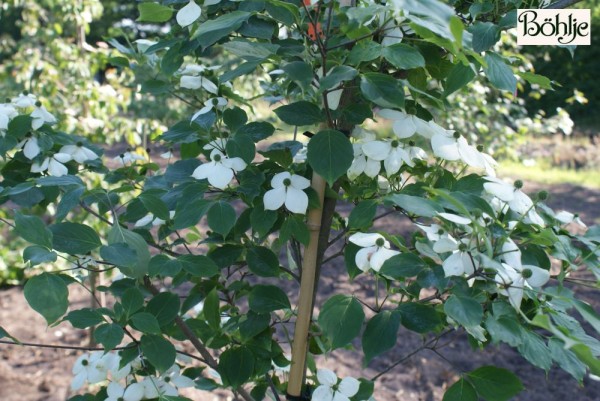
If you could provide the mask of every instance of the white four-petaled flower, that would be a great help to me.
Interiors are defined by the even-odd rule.
[[[308,207],[308,196],[303,190],[310,186],[310,181],[304,177],[294,174],[293,175],[288,172],[283,172],[275,175],[271,181],[272,189],[266,192],[263,199],[265,210],[277,210],[284,204],[289,211],[296,213],[305,214]]]
[[[37,162],[34,162],[31,167],[30,171],[34,173],[39,173],[43,172],[47,170],[50,175],[56,177],[60,177],[68,174],[68,168],[63,164],[68,162],[72,159],[71,155],[64,153],[57,153],[49,157],[46,157],[41,163]]]
[[[358,268],[364,272],[368,271],[370,268],[377,272],[379,271],[386,260],[400,253],[399,251],[391,250],[389,241],[386,240],[381,234],[373,233],[356,233],[349,237],[349,241],[363,248],[358,251],[355,257],[355,261]]]
[[[144,387],[142,383],[133,383],[126,387],[123,386],[117,382],[113,382],[109,383],[107,387],[107,397],[104,401],[141,401],[144,397]]]
[[[88,148],[84,146],[81,142],[76,143],[78,144],[72,145],[66,145],[62,147],[59,152],[67,154],[71,156],[73,160],[79,163],[83,163],[89,160],[94,160],[98,158],[97,154]]]
[[[238,157],[230,158],[218,149],[213,149],[210,155],[210,162],[205,163],[197,167],[192,174],[192,177],[199,179],[208,179],[209,183],[215,187],[221,189],[225,189],[234,176],[234,173],[244,170],[247,166],[246,162]]]
[[[356,379],[351,377],[347,377],[341,380],[338,385],[338,379],[335,373],[328,369],[319,369],[317,372],[317,378],[320,384],[313,393],[311,399],[313,401],[349,401],[351,396],[352,397],[357,394],[361,383]]]

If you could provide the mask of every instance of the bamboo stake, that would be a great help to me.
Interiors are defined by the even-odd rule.
[[[326,182],[320,175],[313,173],[311,186],[317,193],[320,204],[319,208],[310,210],[307,219],[307,225],[310,232],[310,241],[305,250],[303,262],[299,297],[298,304],[298,315],[295,324],[294,337],[292,347],[292,360],[287,391],[288,395],[302,400],[302,393],[304,381],[307,351],[308,351],[308,334],[311,320],[313,305],[313,293],[315,286],[319,240]]]

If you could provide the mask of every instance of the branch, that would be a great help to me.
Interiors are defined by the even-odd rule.
[[[185,336],[192,344],[194,347],[200,354],[208,366],[216,370],[218,366],[217,362],[210,353],[204,344],[198,338],[193,331],[181,317],[177,316],[175,319],[176,324]],[[144,285],[154,296],[158,295],[160,292],[151,282],[147,275],[144,279]],[[232,390],[237,393],[246,401],[254,401],[253,397],[242,387],[237,387],[239,388]]]
[[[545,9],[562,9],[567,8],[573,5],[582,1],[583,0],[559,0],[545,7]]]

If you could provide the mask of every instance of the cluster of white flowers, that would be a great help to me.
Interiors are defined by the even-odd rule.
[[[398,173],[403,165],[415,167],[415,160],[427,160],[428,156],[424,150],[416,146],[414,141],[402,142],[417,134],[430,141],[431,147],[435,156],[448,161],[456,161],[460,160],[471,167],[485,170],[489,176],[495,176],[496,161],[489,155],[468,144],[467,140],[459,134],[453,131],[444,129],[433,121],[425,121],[417,116],[400,111],[389,109],[383,109],[377,112],[380,117],[393,121],[392,129],[397,139],[391,140],[376,140],[374,134],[366,133],[362,130],[353,132],[353,137],[359,139],[354,145],[354,160],[348,171],[349,179],[355,179],[363,173],[370,178],[376,177],[381,172],[381,161],[388,177],[392,176]]]
[[[175,364],[159,376],[143,376],[137,375],[138,371],[143,371],[142,361],[139,357],[121,367],[120,368],[121,358],[117,353],[113,352],[104,353],[100,351],[95,351],[88,354],[84,354],[77,359],[72,369],[74,376],[71,385],[72,391],[77,391],[86,384],[104,384],[108,381],[107,388],[107,397],[104,401],[140,401],[146,399],[152,399],[167,396],[178,396],[180,388],[194,387],[194,381],[190,378],[181,374],[179,366]]]
[[[68,174],[68,168],[64,165],[71,160],[81,164],[99,158],[96,153],[79,142],[75,144],[62,146],[57,153],[42,154],[37,132],[29,132],[15,147],[22,150],[25,157],[33,162],[31,166],[31,173],[40,173],[47,172],[50,176],[60,177]],[[28,93],[23,93],[12,99],[10,103],[0,104],[0,136],[4,137],[12,120],[19,115],[29,115],[31,119],[31,127],[33,131],[37,131],[46,124],[51,125],[58,121],[37,99],[35,95]]]

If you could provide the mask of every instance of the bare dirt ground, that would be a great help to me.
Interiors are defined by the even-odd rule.
[[[376,398],[380,401],[392,400],[411,401],[441,401],[444,390],[457,379],[460,371],[466,371],[485,365],[495,365],[514,371],[521,379],[528,389],[513,399],[520,401],[600,401],[600,382],[586,378],[583,387],[561,370],[554,369],[546,376],[544,372],[528,364],[518,353],[507,347],[488,347],[483,350],[473,350],[466,340],[465,333],[457,332],[448,336],[452,341],[440,351],[444,358],[425,350],[401,363],[376,382]],[[70,393],[71,366],[81,351],[29,347],[0,344],[0,401],[63,401],[75,394]],[[28,307],[19,287],[0,290],[0,325],[22,342],[83,346],[87,345],[88,341],[85,332],[71,328],[67,323],[48,328],[43,319]],[[372,362],[367,368],[361,369],[362,363],[357,353],[352,351],[336,351],[332,356],[318,359],[318,366],[333,368],[340,377],[348,375],[370,377],[391,364],[401,359],[422,344],[423,339],[419,335],[401,329],[397,347]],[[558,210],[564,208],[579,213],[587,224],[600,223],[600,191],[567,185],[559,185],[549,189],[552,195],[547,204]],[[334,293],[353,293],[361,292],[366,296],[372,296],[372,290],[363,283],[351,285],[339,278],[345,276],[343,262],[338,258],[324,268],[318,303],[322,302]],[[382,228],[390,229],[396,232],[407,232],[410,226],[406,221],[395,219],[382,219],[377,224]],[[596,309],[600,311],[600,291],[581,288],[578,293]],[[185,393],[193,400],[225,400],[230,397],[199,391]],[[83,291],[76,291],[72,285],[71,300],[78,307],[83,307],[88,301]],[[539,186],[530,184],[526,189],[531,192],[543,189]]]

